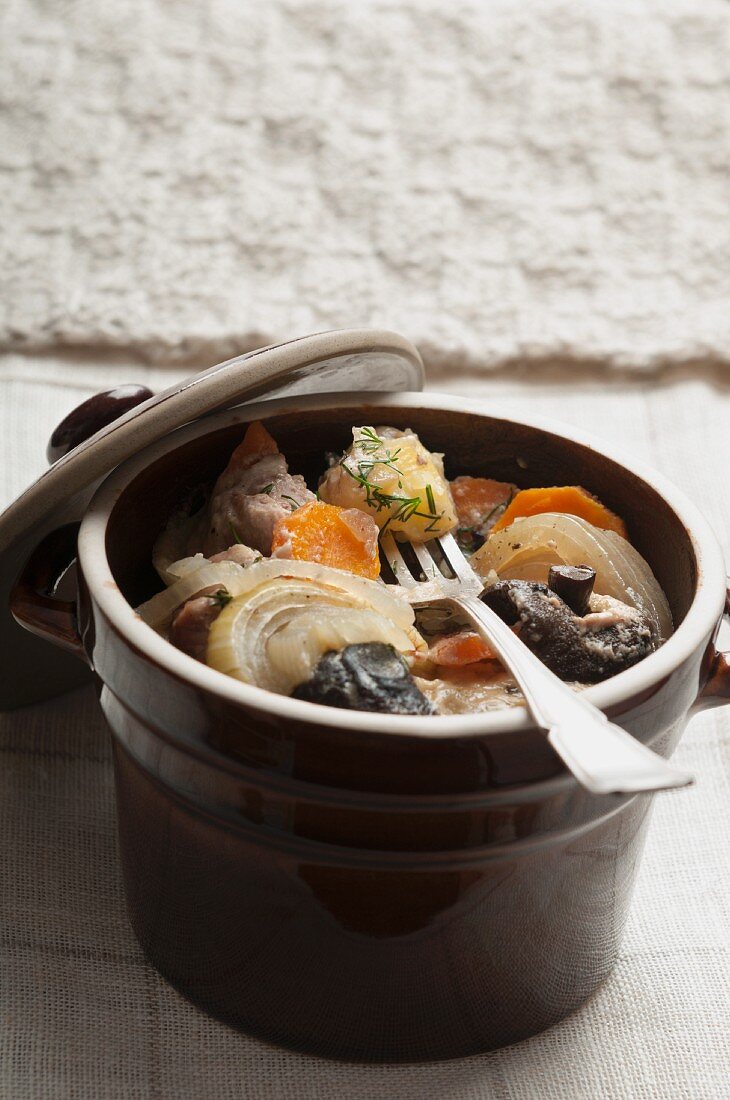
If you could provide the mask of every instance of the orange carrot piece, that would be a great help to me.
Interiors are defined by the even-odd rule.
[[[256,421],[249,424],[242,442],[236,450],[240,458],[255,455],[275,454],[279,452],[278,445],[261,421]]]
[[[622,519],[603,505],[599,500],[579,486],[564,486],[560,487],[535,488],[519,491],[492,529],[494,533],[508,526],[516,519],[551,512],[575,515],[600,528],[614,531],[624,538],[628,538],[627,529]]]
[[[516,490],[515,486],[509,483],[503,483],[492,479],[467,476],[460,476],[449,483],[460,527],[467,528],[478,528],[499,506],[505,504]]]
[[[378,528],[373,519],[357,509],[345,509],[320,501],[314,501],[295,510],[278,521],[274,529],[272,544],[273,556],[316,562],[375,580],[380,574],[378,543]]]
[[[447,667],[458,667],[484,660],[496,660],[496,655],[488,644],[477,634],[471,631],[464,631],[440,638],[430,646],[428,655],[430,660],[439,665]]]

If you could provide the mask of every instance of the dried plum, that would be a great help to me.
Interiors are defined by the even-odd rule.
[[[319,660],[310,679],[296,688],[291,696],[298,699],[346,709],[398,714],[424,715],[436,713],[435,708],[419,689],[401,657],[392,646],[377,642],[352,644],[339,651],[329,651]]]
[[[602,681],[635,664],[657,648],[657,640],[650,626],[636,610],[607,597],[593,597],[592,603],[601,608],[584,616],[576,615],[559,595],[542,583],[517,580],[506,580],[498,582],[482,594],[481,599],[509,625],[520,624],[519,636],[550,670],[564,680],[591,683]]]
[[[573,566],[564,564],[552,566],[549,570],[548,582],[549,588],[562,598],[576,615],[585,615],[589,610],[590,600],[597,572],[589,566]]]

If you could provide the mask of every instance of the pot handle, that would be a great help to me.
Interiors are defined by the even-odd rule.
[[[716,706],[730,702],[730,651],[724,652],[717,650],[713,647],[710,652],[709,663],[709,675],[700,695],[699,700],[701,706]],[[727,592],[724,613],[725,617],[730,618],[730,586]]]
[[[56,595],[59,583],[76,559],[79,523],[71,523],[56,529],[46,535],[31,554],[11,590],[9,605],[14,619],[26,629],[85,660],[85,654],[78,626],[75,601],[62,598]]]
[[[49,464],[52,465],[71,450],[143,402],[154,396],[151,390],[142,385],[128,384],[95,394],[71,411],[57,426],[53,432],[48,444],[46,453]]]

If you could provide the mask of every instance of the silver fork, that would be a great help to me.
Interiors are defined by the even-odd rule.
[[[533,719],[545,733],[549,742],[574,776],[585,788],[596,794],[643,792],[681,787],[693,782],[692,776],[673,768],[663,759],[619,726],[613,723],[581,694],[576,693],[545,666],[494,611],[478,599],[484,585],[469,564],[451,534],[446,534],[428,544],[407,544],[415,555],[426,582],[414,577],[393,535],[385,534],[381,540],[382,550],[396,582],[410,590],[410,602],[415,606],[444,605],[457,608],[498,655],[521,689]],[[441,549],[437,558],[430,552],[435,546]],[[443,566],[452,576],[444,576]]]

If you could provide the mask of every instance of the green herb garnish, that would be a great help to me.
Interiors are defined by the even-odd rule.
[[[291,511],[298,509],[300,507],[299,503],[292,497],[283,493],[281,499],[289,501],[291,505]]]
[[[233,598],[229,592],[225,589],[222,589],[208,597],[222,610]]]
[[[361,434],[356,443],[364,453],[373,453],[384,445],[383,440],[369,427],[361,428]]]
[[[229,519],[229,524],[234,540],[238,544],[243,545],[243,541],[240,537],[231,519]]]
[[[368,476],[376,465],[381,465],[392,470],[398,477],[398,488],[403,489],[402,472],[394,462],[403,449],[388,450],[383,440],[370,428],[363,428],[355,444],[364,454],[373,455],[382,447],[384,456],[357,460],[353,469],[348,463],[348,456],[343,456],[339,464],[365,491],[365,504],[377,512],[387,509],[392,512],[381,529],[381,535],[394,520],[406,524],[414,516],[428,520],[425,532],[437,532],[444,512],[437,513],[433,490],[430,484],[426,486],[426,498],[429,512],[421,511],[422,499],[421,495],[410,497],[386,492]]]
[[[271,494],[274,486],[273,483],[269,483],[269,484],[262,488],[260,491],[261,494]]]

